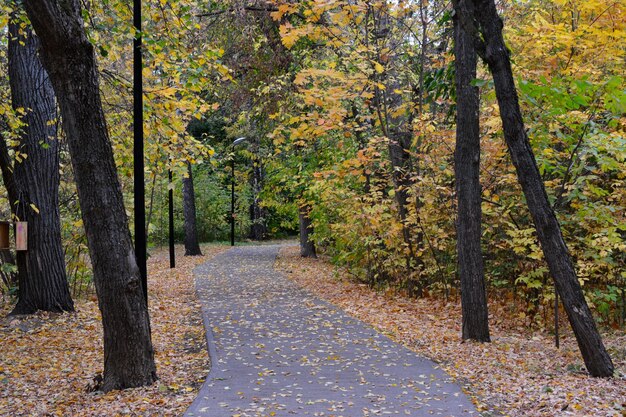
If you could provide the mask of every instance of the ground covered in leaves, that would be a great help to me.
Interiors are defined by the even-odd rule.
[[[282,250],[276,265],[296,282],[362,320],[413,350],[442,364],[444,369],[461,383],[485,416],[619,416],[626,416],[626,335],[623,330],[602,335],[620,376],[613,379],[592,378],[587,375],[573,335],[570,331],[565,331],[560,349],[555,348],[552,336],[548,333],[536,331],[530,332],[523,322],[505,306],[495,303],[490,306],[492,343],[484,344],[460,341],[460,304],[458,300],[446,303],[435,298],[411,299],[396,294],[376,292],[339,271],[325,261],[300,258],[298,247],[289,247]]]
[[[196,299],[192,271],[195,266],[228,247],[204,246],[204,257],[183,257],[183,247],[177,247],[177,268],[170,270],[167,250],[152,250],[148,263],[149,279],[149,304],[154,348],[159,379],[153,386],[107,393],[89,392],[95,376],[103,371],[102,333],[101,322],[95,295],[81,300],[75,300],[77,313],[61,314],[40,313],[29,317],[6,317],[12,305],[0,305],[0,396],[0,416],[180,416],[193,400],[210,366],[199,304]]]

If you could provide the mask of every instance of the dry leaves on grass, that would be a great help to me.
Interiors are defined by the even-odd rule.
[[[168,252],[162,249],[154,250],[148,262],[149,280],[149,305],[154,348],[159,380],[152,386],[106,393],[87,393],[87,386],[92,383],[95,375],[102,372],[103,355],[101,321],[95,297],[76,301],[77,313],[65,314],[41,313],[27,317],[5,317],[11,306],[0,306],[0,375],[0,416],[180,416],[193,400],[209,368],[209,362],[199,305],[196,299],[192,271],[195,265],[228,248],[207,245],[203,249],[204,257],[183,257],[183,248],[177,247],[177,268],[170,270]]]
[[[436,299],[411,299],[395,294],[378,293],[351,279],[326,261],[300,258],[298,247],[289,247],[282,250],[276,265],[295,281],[319,296],[333,303],[418,353],[439,362],[443,368],[461,383],[485,416],[505,415],[518,417],[533,416],[626,416],[626,381],[623,376],[626,372],[626,334],[622,331],[604,335],[604,339],[621,378],[603,379],[588,377],[571,330],[563,335],[561,349],[555,349],[551,335],[539,332],[531,333],[511,316],[503,317],[507,309],[495,304],[489,307],[499,315],[497,325],[491,324],[492,344],[460,343],[460,302],[445,303]]]

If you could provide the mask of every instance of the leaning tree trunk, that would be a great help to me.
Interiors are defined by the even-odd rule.
[[[122,193],[100,99],[98,75],[93,45],[86,37],[79,0],[23,0],[28,16],[41,42],[40,56],[51,80],[60,106],[64,129],[67,137],[90,254],[93,266],[94,281],[101,311],[104,334],[104,376],[101,389],[107,391],[151,384],[157,379],[147,306],[142,287],[142,280],[132,244]]]
[[[301,257],[313,258],[317,258],[315,244],[311,239],[311,235],[314,229],[312,223],[310,216],[310,207],[306,204],[299,207],[300,242],[300,253]]]
[[[59,142],[57,136],[57,120],[55,97],[51,82],[37,55],[40,42],[29,27],[15,16],[9,24],[8,67],[13,109],[25,109],[22,118],[24,125],[20,134],[19,152],[26,155],[23,159],[12,164],[3,138],[0,148],[3,179],[7,189],[12,212],[18,220],[28,222],[27,251],[17,251],[16,258],[18,273],[18,301],[11,314],[31,314],[39,310],[50,311],[73,311],[74,307],[68,285],[62,244],[58,195],[59,189]]]
[[[470,85],[476,77],[477,60],[472,35],[466,32],[459,21],[458,11],[454,17],[456,92],[457,115],[456,120],[455,178],[458,203],[457,224],[457,243],[458,265],[461,287],[462,319],[462,340],[470,339],[483,342],[489,342],[488,311],[481,246],[481,188],[479,179],[480,169],[479,106],[479,92],[477,87]],[[466,5],[472,6],[463,0],[453,2],[456,10]]]
[[[562,300],[588,371],[592,376],[601,377],[613,376],[614,366],[605,348],[575,272],[573,262],[563,239],[559,223],[549,202],[523,122],[512,72],[508,50],[505,45],[502,33],[503,23],[498,14],[493,0],[474,0],[475,19],[481,32],[484,45],[477,41],[478,50],[482,54],[492,73],[503,126],[505,139],[532,217],[542,249],[557,290]]]
[[[187,171],[188,176],[183,178],[183,207],[184,215],[185,241],[185,256],[201,256],[202,254],[199,244],[197,231],[196,216],[195,193],[193,182],[193,177],[191,163],[187,162]]]

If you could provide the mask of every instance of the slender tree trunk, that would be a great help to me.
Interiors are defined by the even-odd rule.
[[[398,206],[398,217],[402,224],[403,239],[410,249],[411,255],[413,255],[413,248],[410,230],[407,223],[408,215],[409,189],[412,184],[410,177],[410,172],[411,160],[409,152],[412,136],[411,131],[404,131],[399,128],[390,128],[389,135],[389,153],[391,164],[396,203]]]
[[[312,222],[309,216],[310,212],[310,206],[304,204],[299,209],[300,238],[300,253],[301,257],[317,258],[316,249],[314,243],[311,239],[311,234],[313,233],[313,229]]]
[[[31,314],[39,310],[50,311],[73,311],[74,307],[68,285],[61,236],[59,205],[59,142],[57,136],[57,117],[54,91],[48,76],[37,55],[40,42],[29,27],[16,17],[9,23],[8,68],[13,109],[24,109],[22,120],[25,124],[20,134],[19,152],[26,156],[12,164],[4,138],[0,147],[3,180],[7,189],[12,212],[18,220],[28,222],[27,251],[17,251],[16,258],[18,269],[18,302],[11,314]]]
[[[150,193],[149,205],[145,231],[146,237],[146,241],[150,240],[149,239],[150,226],[152,218],[154,206],[155,193],[156,189],[157,172],[155,170],[152,174],[152,187]]]
[[[410,258],[416,258],[412,242],[410,229],[407,223],[408,215],[409,189],[412,185],[411,176],[411,164],[410,148],[413,134],[405,114],[392,117],[391,114],[396,111],[398,107],[402,105],[402,96],[393,92],[388,94],[383,90],[376,89],[375,98],[376,109],[383,134],[388,137],[388,150],[393,184],[398,213],[398,219],[401,223],[403,239],[409,250],[407,258],[407,268],[410,268]],[[398,80],[392,77],[393,82],[387,89],[394,90],[398,88]]]
[[[187,161],[187,166],[188,176],[183,178],[183,206],[184,216],[185,238],[185,256],[201,256],[202,254],[199,244],[197,231],[196,218],[195,192],[193,182],[193,177],[191,163]]]
[[[413,136],[412,121],[413,111],[410,105],[402,112],[398,112],[405,99],[398,91],[402,91],[401,81],[397,62],[400,58],[393,52],[384,58],[379,51],[377,61],[385,63],[385,70],[382,74],[374,75],[382,83],[386,85],[386,89],[376,89],[375,100],[380,124],[384,135],[388,137],[389,143],[388,148],[396,203],[398,210],[398,219],[401,224],[403,240],[409,250],[405,257],[407,270],[423,269],[423,261],[418,257],[409,223],[409,191],[414,182],[411,177],[413,173],[412,158],[410,153]],[[397,42],[401,41],[389,36],[393,33],[393,26],[399,23],[390,18],[389,13],[381,8],[379,13],[373,14],[376,33],[386,33],[385,46],[391,51],[395,51],[399,46]],[[416,292],[417,287],[416,283],[410,283],[410,292]],[[385,9],[389,7],[389,3],[383,3]],[[373,39],[373,42],[380,44],[380,40]]]
[[[251,183],[253,198],[250,208],[250,217],[251,221],[250,238],[254,240],[264,240],[267,234],[267,227],[265,223],[265,211],[261,205],[260,195],[263,181],[263,168],[259,160],[255,157],[253,164]]]
[[[476,27],[479,27],[485,43],[476,42],[479,51],[488,65],[493,77],[503,126],[505,139],[530,211],[545,258],[566,311],[588,371],[594,377],[612,377],[614,370],[613,363],[605,348],[577,277],[572,260],[562,236],[560,226],[548,199],[525,129],[513,77],[508,50],[505,45],[502,33],[503,23],[498,14],[493,0],[473,0],[474,4]]]
[[[458,203],[457,226],[457,242],[458,264],[461,287],[462,317],[462,338],[485,342],[489,342],[488,311],[481,246],[481,188],[479,179],[480,167],[479,110],[479,90],[470,84],[476,77],[477,59],[473,44],[473,37],[465,31],[459,21],[460,12],[454,15],[456,86],[457,121],[456,130],[455,169],[456,189]],[[455,8],[470,6],[466,0],[454,1]]]
[[[104,376],[101,389],[107,391],[151,384],[156,380],[156,375],[147,305],[142,288],[142,282],[132,243],[121,190],[100,98],[98,75],[93,46],[86,37],[79,0],[23,0],[28,16],[41,42],[40,56],[52,82],[60,106],[63,124],[67,137],[90,254],[92,260],[95,285],[101,311],[104,334]]]

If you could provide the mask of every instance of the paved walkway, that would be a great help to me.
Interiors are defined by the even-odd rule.
[[[272,268],[280,246],[247,246],[235,248],[217,256],[195,270],[197,290],[202,303],[212,368],[197,398],[184,415],[190,417],[304,416],[349,417],[388,415],[417,416],[479,416],[474,407],[456,384],[431,361],[424,359],[380,334],[367,325],[347,315],[302,289]]]

